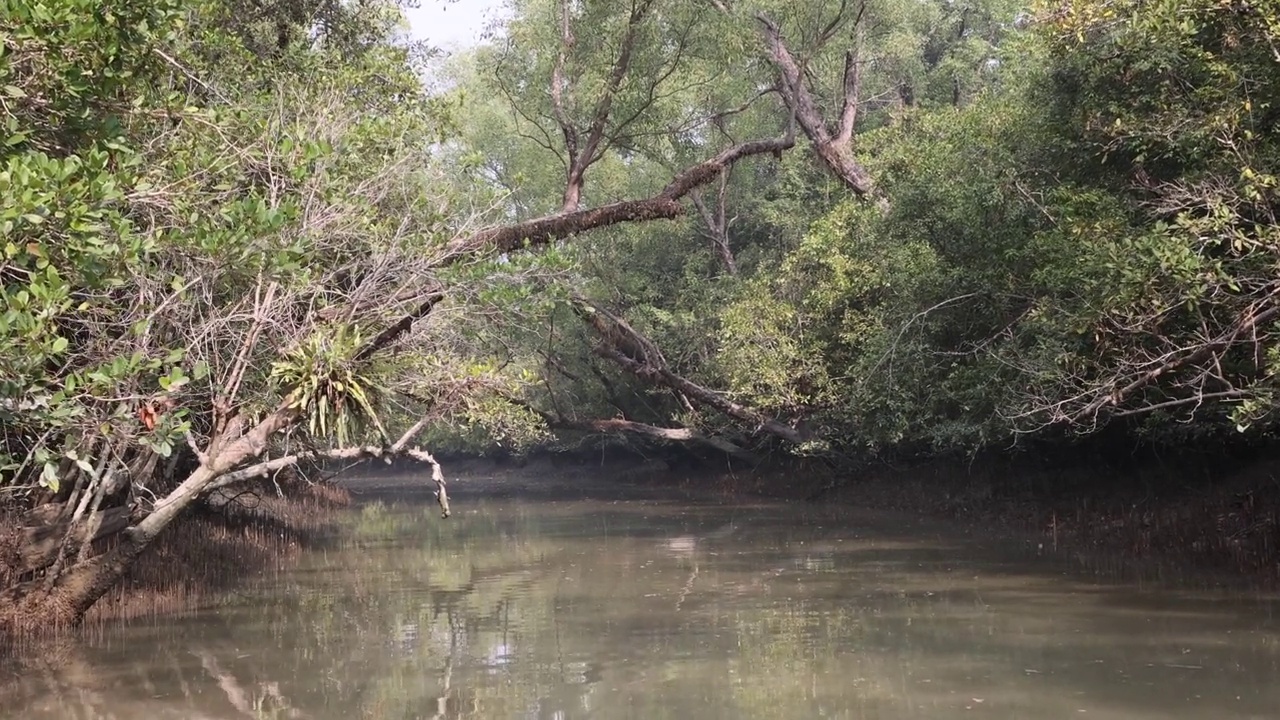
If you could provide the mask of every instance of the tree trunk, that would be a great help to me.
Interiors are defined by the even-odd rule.
[[[294,422],[298,411],[287,401],[246,433],[225,444],[216,457],[208,458],[175,489],[156,504],[152,511],[139,522],[120,531],[115,547],[99,556],[80,558],[60,572],[51,582],[43,578],[13,586],[0,592],[0,629],[19,632],[71,626],[77,624],[92,605],[123,578],[128,569],[162,531],[185,512],[220,477],[247,460],[262,455],[272,435]]]
[[[834,132],[823,115],[806,80],[805,70],[788,49],[779,26],[763,14],[756,16],[763,26],[770,58],[781,77],[781,93],[784,101],[805,134],[810,140],[819,159],[857,196],[866,196],[873,192],[873,184],[871,176],[855,157],[853,146],[854,129],[859,108],[861,85],[861,61],[856,50],[851,50],[846,54],[842,89],[841,108],[835,124]],[[856,36],[860,38],[860,18],[855,20]]]
[[[690,196],[693,203],[699,212],[707,229],[707,234],[711,241],[712,247],[718,257],[725,272],[729,275],[736,275],[739,271],[730,245],[729,232],[730,220],[727,213],[727,194],[729,177],[731,168],[726,168],[720,175],[715,207],[710,207],[703,199],[700,191],[693,192]]]
[[[583,174],[578,169],[576,165],[570,171],[567,179],[565,188],[562,199],[562,213],[568,213],[575,212],[580,209],[584,180]]]
[[[64,520],[49,524],[41,522],[38,516],[58,507],[54,505],[46,505],[36,509],[39,513],[28,513],[29,521],[19,520],[20,525],[35,521],[36,525],[28,525],[21,531],[18,555],[19,564],[15,571],[16,575],[24,575],[44,569],[53,564],[65,539],[76,545],[97,541],[120,532],[128,526],[129,512],[127,508],[119,507],[102,511],[76,525],[70,538],[66,538],[71,522]],[[96,524],[93,533],[88,531]]]
[[[46,588],[42,578],[11,586],[0,593],[0,634],[21,634],[43,632],[76,626],[89,609],[109,590],[120,581],[130,566],[150,543],[125,533],[116,547],[102,555],[78,562],[65,569],[51,588]]]

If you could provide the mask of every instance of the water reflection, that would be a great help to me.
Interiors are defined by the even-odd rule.
[[[29,658],[0,664],[0,716],[31,718],[700,718],[1046,718],[1268,718],[1280,704],[1280,635],[1273,600],[1187,590],[1175,592],[1088,580],[933,527],[849,510],[753,505],[729,507],[654,500],[511,500],[458,502],[455,518],[443,524],[430,506],[358,510],[335,547],[308,555],[300,566],[259,580],[218,608],[106,630]]]

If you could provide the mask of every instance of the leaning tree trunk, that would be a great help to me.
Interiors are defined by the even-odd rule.
[[[72,563],[59,569],[54,576],[25,582],[0,591],[0,628],[21,631],[73,625],[79,622],[90,607],[120,581],[133,563],[161,533],[193,505],[219,477],[264,452],[272,436],[295,421],[298,411],[286,401],[246,433],[236,436],[237,423],[231,423],[230,434],[234,439],[226,443],[213,442],[211,446],[220,448],[215,456],[203,458],[199,466],[144,517],[118,534],[115,546],[101,555],[90,557],[83,553],[78,554]]]

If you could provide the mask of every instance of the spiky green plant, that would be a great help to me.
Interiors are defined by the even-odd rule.
[[[380,394],[379,387],[370,375],[363,372],[367,367],[353,361],[364,342],[357,328],[343,326],[333,333],[316,333],[285,354],[284,358],[272,364],[271,378],[292,401],[306,420],[308,431],[317,438],[333,438],[341,445],[349,444],[353,433],[366,423],[372,424],[385,440],[385,434],[373,405]]]

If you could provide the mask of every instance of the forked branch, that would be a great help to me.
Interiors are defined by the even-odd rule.
[[[761,23],[770,59],[780,74],[783,100],[811,142],[818,157],[849,189],[859,196],[870,195],[873,189],[872,177],[855,156],[853,144],[853,136],[859,105],[859,95],[861,91],[861,64],[856,47],[846,53],[842,89],[841,110],[833,131],[819,108],[802,66],[788,48],[779,25],[764,14],[759,14],[756,19]],[[860,32],[862,9],[855,18],[855,32]],[[839,15],[825,34],[829,36],[841,19]]]

